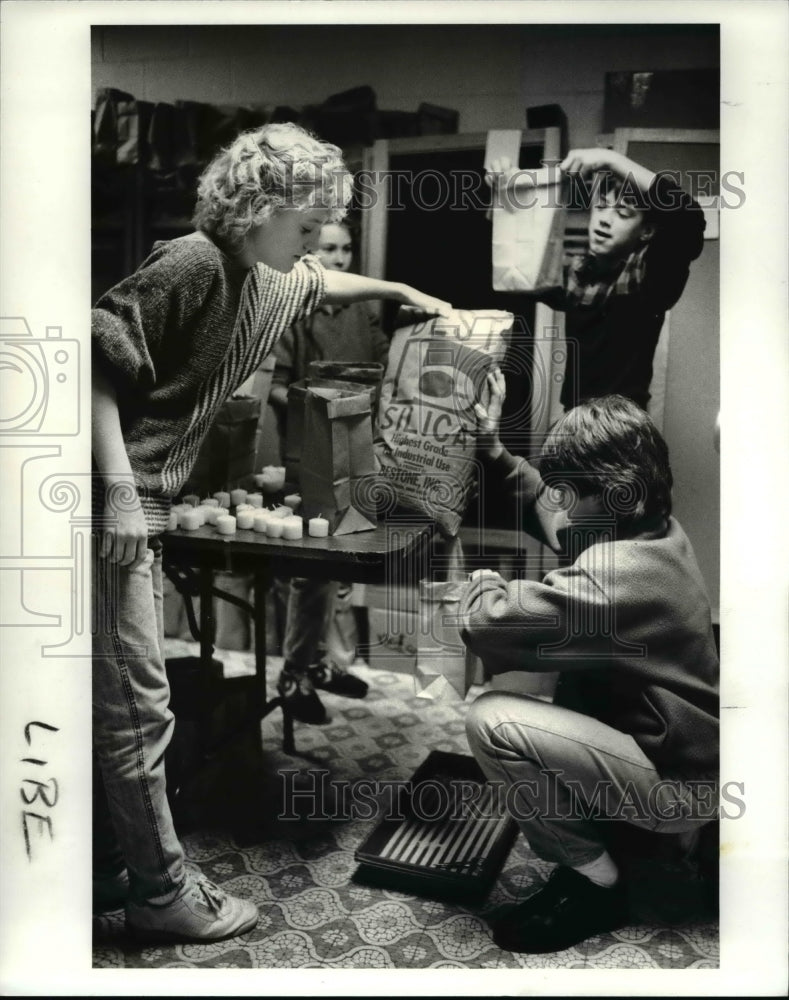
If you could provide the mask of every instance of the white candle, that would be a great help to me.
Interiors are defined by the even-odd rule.
[[[247,497],[247,503],[253,507],[258,508],[262,508],[263,504],[263,495],[260,493],[250,493]]]
[[[270,519],[267,511],[256,511],[253,517],[253,523],[252,527],[254,531],[265,534],[267,531],[267,525]]]
[[[178,525],[178,513],[175,509],[171,509],[168,521],[167,530],[170,531],[177,529]]]
[[[225,508],[229,508],[230,504],[230,494],[225,491],[219,491],[213,494],[215,499],[217,499],[219,506]]]
[[[198,516],[200,527],[206,523],[206,514],[207,508],[200,506],[194,507],[194,513]]]
[[[282,537],[286,539],[293,540],[302,538],[303,534],[303,518],[294,515],[294,516],[282,519]]]
[[[247,502],[243,502],[236,505],[236,513],[243,511],[250,510],[254,510],[253,505]]]
[[[210,525],[215,525],[219,516],[221,516],[225,513],[225,509],[217,505],[218,506],[209,506],[203,507],[206,523]]]
[[[293,511],[290,507],[281,505],[267,511],[272,518],[285,518],[293,515]]]
[[[231,535],[236,533],[236,518],[228,514],[221,514],[216,521],[216,526],[220,534],[225,535]]]
[[[312,537],[327,537],[329,533],[329,524],[328,520],[318,516],[308,520],[308,535]]]
[[[268,537],[277,538],[282,536],[283,532],[284,519],[273,517],[268,517],[266,520],[266,533]]]
[[[218,507],[220,502],[214,497],[209,498],[201,500],[201,506]]]
[[[179,527],[185,530],[195,530],[201,526],[201,521],[196,509],[192,508],[191,509],[183,512],[179,515]]]
[[[294,511],[298,508],[301,503],[301,496],[298,494],[291,494],[284,497],[284,504],[290,508]]]
[[[232,506],[237,506],[245,501],[247,496],[247,492],[245,489],[237,488],[230,491],[230,501]]]
[[[197,507],[200,502],[200,497],[194,494],[191,494],[183,497],[183,502],[193,507]]]
[[[255,483],[266,493],[274,493],[279,491],[283,488],[285,479],[285,467],[264,466],[262,472],[254,476]]]
[[[237,528],[244,530],[248,530],[252,528],[255,517],[254,510],[251,508],[240,511],[237,511]]]

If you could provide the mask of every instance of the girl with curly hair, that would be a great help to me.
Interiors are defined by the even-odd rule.
[[[171,502],[187,480],[200,445],[219,407],[260,365],[287,327],[322,304],[384,298],[415,306],[433,315],[448,312],[449,305],[406,286],[326,269],[312,253],[323,223],[343,218],[351,195],[351,179],[338,149],[292,124],[273,124],[242,134],[213,160],[200,179],[193,234],[157,243],[137,271],[102,296],[92,311],[94,518],[94,591],[97,601],[93,655],[93,731],[96,768],[94,814],[94,902],[105,909],[125,902],[126,926],[134,934],[152,940],[214,940],[243,933],[254,927],[259,915],[253,903],[233,897],[186,868],[166,796],[164,755],[174,729],[163,657],[161,541]]]

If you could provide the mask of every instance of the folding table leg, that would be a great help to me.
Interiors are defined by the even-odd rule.
[[[270,581],[264,570],[257,570],[254,579],[254,626],[255,648],[255,666],[259,703],[261,707],[261,718],[278,707],[282,707],[283,723],[283,752],[290,754],[295,754],[293,718],[290,712],[279,697],[267,701],[266,690],[266,597]]]

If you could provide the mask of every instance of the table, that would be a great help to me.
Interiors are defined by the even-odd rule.
[[[412,517],[390,517],[369,531],[325,538],[304,537],[298,540],[275,539],[250,530],[239,530],[234,536],[222,536],[211,525],[188,531],[179,529],[162,534],[164,571],[185,599],[190,628],[200,647],[199,689],[197,693],[197,729],[201,758],[217,748],[211,744],[211,715],[219,687],[225,683],[213,657],[215,633],[213,598],[220,597],[243,608],[251,617],[254,625],[255,663],[253,704],[248,722],[256,724],[277,707],[283,710],[283,751],[295,754],[293,719],[280,697],[266,699],[266,654],[265,595],[274,576],[287,577],[296,576],[353,583],[397,584],[425,577],[432,554],[440,540],[433,523]],[[253,604],[226,593],[214,585],[214,573],[223,570],[253,575]],[[190,598],[200,596],[200,622],[196,621]]]

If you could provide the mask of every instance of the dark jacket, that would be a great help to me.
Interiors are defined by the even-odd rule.
[[[565,272],[565,287],[540,294],[538,298],[554,308],[566,312],[565,334],[570,348],[560,400],[567,410],[584,399],[614,393],[626,396],[645,408],[648,402],[654,355],[665,314],[680,298],[688,279],[690,264],[702,252],[705,223],[703,212],[695,200],[678,188],[668,175],[658,173],[646,195],[649,207],[648,221],[656,227],[644,256],[640,279],[636,282],[617,282],[618,274],[600,275],[595,273],[594,258],[587,257],[580,270],[581,281],[610,283],[611,294],[597,297],[592,305],[581,305],[567,294],[567,268]]]
[[[554,702],[594,718],[632,736],[664,777],[715,778],[718,766],[718,659],[712,631],[709,602],[690,542],[676,519],[658,518],[620,539],[611,528],[575,525],[559,530],[553,547],[572,552],[572,564],[548,573],[542,582],[505,580],[496,574],[473,580],[464,603],[467,643],[491,674],[515,670],[561,672]],[[531,465],[506,454],[497,463],[510,493],[520,497],[526,530],[545,541],[549,537],[538,515],[539,474]]]

